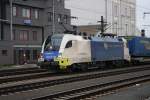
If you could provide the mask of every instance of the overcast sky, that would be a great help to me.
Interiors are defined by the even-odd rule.
[[[145,17],[144,19],[143,13],[146,12],[150,12],[150,0],[137,0],[137,26],[140,28],[144,28],[148,31],[150,31],[150,26],[149,27],[145,27],[142,25],[150,25],[150,18],[150,14],[145,16]],[[150,34],[146,33],[149,35],[150,37]]]
[[[82,0],[82,3],[81,0],[66,0],[66,8],[71,8],[72,12],[71,11],[72,16],[76,16],[80,18],[76,19],[74,19],[73,22],[73,24],[77,25],[80,24],[93,24],[97,23],[98,20],[100,20],[100,16],[106,14],[104,12],[100,12],[101,7],[99,6],[101,2],[99,1],[101,0]],[[149,31],[150,31],[150,26],[149,27],[145,26],[142,25],[150,25],[150,19],[150,15],[146,15],[145,19],[144,17],[143,19],[143,13],[146,12],[150,12],[150,0],[137,0],[137,11],[136,15],[137,21],[137,26],[139,29],[144,28],[148,31]],[[150,36],[150,32],[148,35],[148,32],[146,33],[149,37]]]
[[[66,8],[70,8],[69,9],[71,8],[71,12],[72,16],[77,16],[78,18],[79,19],[74,19],[73,22],[73,24],[77,24],[75,25],[82,24],[93,24],[97,23],[98,20],[100,20],[100,16],[104,15],[105,13],[106,12],[100,9],[105,7],[103,6],[105,5],[101,6],[100,7],[100,2],[101,4],[100,0],[81,0],[83,1],[79,0],[66,0]]]

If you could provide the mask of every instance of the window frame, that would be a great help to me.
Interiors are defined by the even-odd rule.
[[[47,13],[48,19],[47,18],[48,22],[52,22],[53,20],[53,13],[51,12],[49,12]]]
[[[61,0],[57,0],[58,3],[61,3],[63,1]]]
[[[32,55],[33,60],[37,60],[38,58],[38,50],[33,49],[35,50],[31,51],[33,52],[33,57]]]
[[[1,52],[2,56],[8,56],[8,50],[2,50]]]
[[[16,29],[13,29],[13,40],[16,40]]]
[[[60,14],[58,14],[57,22],[60,23],[61,23],[62,17],[62,15]]]
[[[37,41],[37,31],[32,31],[33,40],[36,41]]]
[[[22,41],[28,41],[29,39],[29,31],[27,30],[21,30],[19,34],[19,40]],[[26,35],[25,36],[25,34],[26,34]]]
[[[68,15],[64,15],[64,23],[67,24],[68,22]]]
[[[22,16],[23,18],[27,18],[30,19],[31,17],[31,9],[29,8],[22,8]]]
[[[73,41],[71,40],[67,42],[65,46],[66,49],[71,48],[73,45]],[[70,44],[69,45],[69,43],[70,43]]]
[[[39,10],[38,9],[34,9],[34,17],[35,19],[39,19]]]
[[[12,13],[13,11],[13,16],[15,17],[19,14],[17,13],[18,11],[16,6],[13,6],[12,10],[13,9]]]

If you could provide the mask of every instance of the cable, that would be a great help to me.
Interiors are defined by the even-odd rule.
[[[75,9],[77,9],[88,12],[94,13],[98,14],[96,13],[101,13],[105,14],[105,12],[100,12],[95,10],[83,8],[80,8],[76,6],[67,6]]]

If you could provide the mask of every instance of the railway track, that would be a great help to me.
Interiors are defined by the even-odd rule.
[[[97,95],[103,94],[114,91],[115,89],[115,91],[122,88],[133,86],[133,85],[141,83],[150,81],[150,73],[149,75],[145,75],[137,77],[136,76],[134,77],[129,78],[120,80],[116,80],[112,82],[101,84],[94,85],[86,87],[85,87],[74,89],[67,91],[61,92],[54,94],[53,94],[46,96],[36,98],[32,98],[32,100],[82,100],[84,99],[93,100],[96,98],[94,97],[94,98],[92,97]]]
[[[44,71],[40,72],[26,74],[16,75],[10,76],[0,77],[0,84],[5,84],[11,82],[15,82],[27,80],[40,78],[49,77],[55,75],[56,75],[56,74],[52,72],[45,71],[43,72]]]
[[[130,73],[143,71],[146,70],[150,70],[150,68],[147,64],[147,66],[138,67],[130,68],[119,69],[111,71],[101,72],[92,73],[76,75],[69,76],[63,77],[59,76],[61,77],[55,79],[51,78],[53,79],[40,80],[36,81],[33,80],[29,82],[22,82],[17,84],[16,82],[16,84],[12,84],[0,86],[0,95],[6,95],[18,92],[30,90],[41,88],[52,86],[65,83],[69,83],[79,81],[87,80],[97,78],[106,77],[114,75],[118,75],[126,73]]]
[[[26,80],[41,78],[47,77],[57,74],[53,72],[49,72],[48,70],[44,69],[40,69],[36,67],[31,67],[29,68],[18,68],[8,69],[0,70],[0,84],[5,84],[10,82],[14,82]]]
[[[40,69],[36,67],[32,67],[28,68],[20,68],[6,69],[0,70],[0,77],[14,76],[17,75],[25,74],[34,73],[44,72],[47,70],[43,69]]]

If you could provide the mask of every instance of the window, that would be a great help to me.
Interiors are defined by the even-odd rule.
[[[125,8],[125,16],[129,15],[128,14],[128,10],[129,9]]]
[[[37,60],[38,56],[38,51],[37,50],[33,50],[33,60]]]
[[[135,17],[135,9],[133,8],[131,8],[131,17],[133,21]]]
[[[62,0],[57,0],[57,2],[61,3]]]
[[[34,12],[35,19],[38,19],[39,17],[39,13],[38,9],[35,9]]]
[[[125,24],[125,31],[127,37],[128,34],[128,24]]]
[[[13,40],[16,40],[16,31],[17,30],[13,29]]]
[[[13,6],[13,16],[17,16],[17,7],[15,6]]]
[[[51,22],[53,19],[53,14],[54,13],[50,12],[48,14],[48,22]]]
[[[64,17],[64,23],[67,24],[67,22],[68,16],[66,14]]]
[[[114,5],[114,7],[115,17],[119,16],[118,15],[118,9],[117,5]]]
[[[26,58],[27,61],[31,60],[30,59],[30,50],[25,50]]]
[[[31,12],[29,8],[23,8],[22,11],[22,16],[26,18],[30,18],[31,16]]]
[[[8,55],[8,51],[6,50],[2,50],[2,56],[7,56]]]
[[[69,41],[66,45],[66,47],[64,48],[68,48],[72,47],[72,41]]]
[[[29,40],[29,32],[25,30],[21,31],[20,30],[19,39],[19,40],[24,41],[25,39],[25,41]]]
[[[61,16],[62,18],[61,14],[58,14],[58,19],[57,20],[60,24],[61,20]]]
[[[118,32],[118,28],[117,27],[118,23],[116,23],[118,22],[114,23],[114,31],[116,35]]]
[[[37,31],[33,31],[33,40],[37,40]]]

